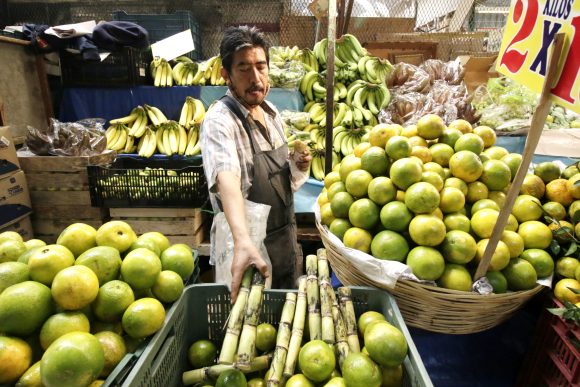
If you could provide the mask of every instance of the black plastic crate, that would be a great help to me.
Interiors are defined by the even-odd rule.
[[[204,174],[201,157],[187,158],[183,157],[179,158],[151,159],[136,157],[118,157],[111,166],[88,166],[87,168],[92,207],[117,208],[135,207],[148,208],[165,207],[170,208],[199,208],[207,201],[208,195],[207,182]]]
[[[149,72],[147,70],[152,58],[150,50],[140,50],[126,46],[123,50],[110,53],[104,61],[96,61],[84,60],[81,54],[77,53],[72,53],[66,50],[60,51],[60,62],[63,85],[73,87],[80,86],[89,87],[94,86],[117,87],[143,85],[150,82]]]
[[[135,23],[146,29],[149,34],[149,40],[151,44],[157,42],[173,35],[184,31],[190,28],[195,50],[185,55],[195,60],[202,60],[201,39],[201,29],[198,21],[192,16],[190,11],[177,11],[172,14],[128,14],[124,11],[116,11],[112,13],[113,20],[120,21],[127,21]]]

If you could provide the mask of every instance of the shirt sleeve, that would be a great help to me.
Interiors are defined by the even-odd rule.
[[[232,172],[239,177],[241,176],[241,168],[237,153],[235,138],[235,131],[237,127],[233,118],[218,105],[222,103],[216,103],[205,116],[200,130],[202,155],[204,170],[210,192],[215,193],[217,192],[216,182],[218,173],[224,171]]]

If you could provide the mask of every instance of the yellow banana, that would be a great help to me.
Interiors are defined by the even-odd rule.
[[[166,154],[165,148],[163,142],[163,137],[164,132],[163,128],[158,128],[155,133],[156,139],[156,144],[157,148],[161,154]]]
[[[187,144],[187,132],[186,132],[184,127],[180,125],[179,125],[177,130],[178,130],[179,135],[178,154],[182,155],[186,152],[185,151]]]

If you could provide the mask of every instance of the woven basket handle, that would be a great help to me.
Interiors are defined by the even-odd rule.
[[[511,211],[515,202],[539,141],[545,122],[551,106],[550,95],[550,91],[554,82],[557,69],[557,63],[561,52],[564,39],[564,33],[558,33],[555,37],[553,46],[548,65],[547,71],[538,106],[533,115],[530,130],[526,140],[522,161],[508,192],[504,206],[500,210],[496,223],[481,260],[475,273],[474,280],[478,279],[486,274],[488,268],[493,254],[501,237]]]

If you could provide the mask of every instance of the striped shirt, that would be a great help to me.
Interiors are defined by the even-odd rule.
[[[250,140],[242,123],[234,113],[222,102],[217,100],[209,109],[204,118],[200,131],[200,136],[203,164],[209,190],[211,203],[215,212],[219,211],[218,202],[219,194],[217,190],[217,176],[219,172],[228,171],[233,173],[240,178],[242,196],[247,199],[252,183],[253,155]],[[270,102],[264,101],[261,106],[265,113],[264,117],[269,139],[265,138],[248,110],[234,98],[249,123],[253,140],[262,151],[272,150],[281,146],[286,142],[283,123],[277,110]],[[308,179],[308,173],[300,171],[296,166],[294,162],[290,162],[290,169],[292,176],[292,188],[294,192]],[[228,89],[227,95],[233,96]]]

